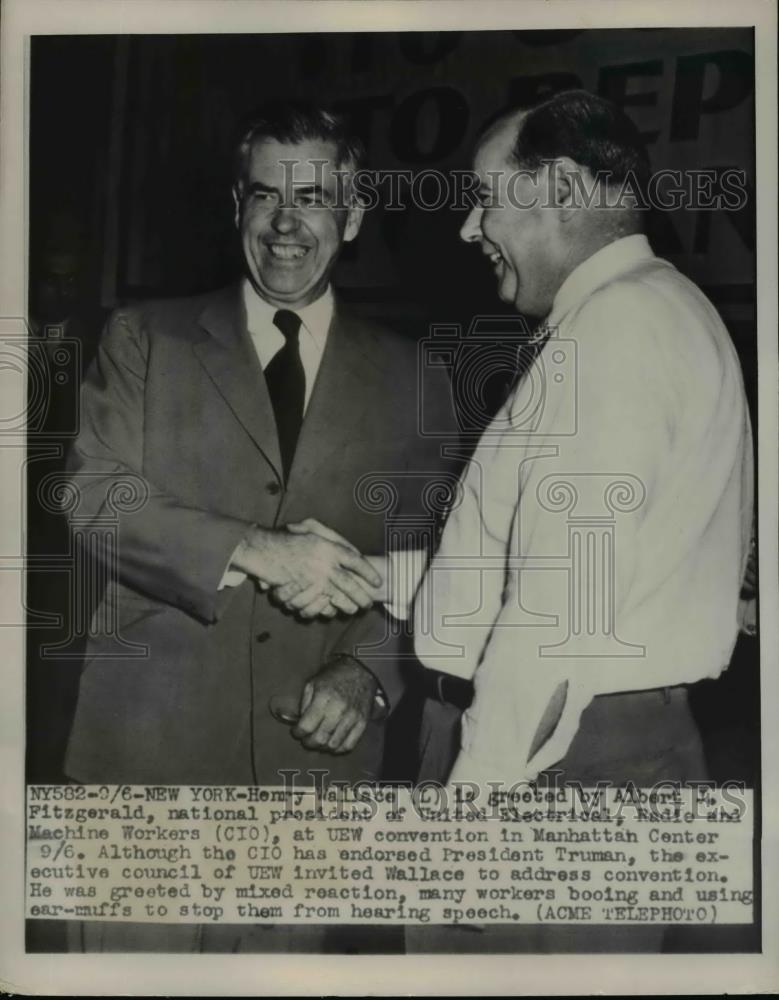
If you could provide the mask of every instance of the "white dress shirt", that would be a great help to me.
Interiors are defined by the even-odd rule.
[[[293,310],[300,318],[299,347],[301,361],[305,376],[304,414],[309,401],[321,362],[334,309],[334,299],[329,285],[324,294],[312,303],[302,308]],[[245,278],[242,284],[242,295],[246,313],[248,330],[263,371],[275,355],[285,345],[285,337],[272,321],[278,309],[261,298]]]
[[[610,243],[576,268],[559,289],[546,325],[553,331],[536,364],[488,427],[460,481],[461,495],[447,519],[440,547],[417,590],[414,608],[415,649],[424,666],[474,680],[475,700],[463,717],[462,746],[450,780],[485,782],[530,780],[565,756],[586,704],[597,694],[671,686],[716,676],[727,666],[737,634],[739,590],[748,549],[752,502],[752,453],[749,423],[739,363],[727,331],[709,300],[669,263],[655,257],[644,235],[633,235]],[[529,759],[531,743],[554,690],[567,681],[567,696],[560,720],[548,741]],[[410,566],[396,573],[407,581],[415,572]],[[393,601],[401,605],[413,583]]]
[[[301,361],[305,377],[304,414],[310,400],[323,355],[334,310],[334,301],[332,291],[329,285],[324,294],[312,303],[302,308],[293,310],[301,319],[298,343]],[[245,278],[242,283],[242,294],[250,337],[263,371],[275,355],[285,344],[285,337],[272,321],[278,309],[261,298]],[[217,589],[238,586],[247,578],[243,572],[229,568],[229,564]]]

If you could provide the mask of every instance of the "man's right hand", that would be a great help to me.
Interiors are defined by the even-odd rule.
[[[302,617],[314,617],[326,606],[352,614],[373,604],[375,588],[381,585],[382,579],[369,563],[352,547],[314,533],[302,533],[254,528],[234,553],[232,565],[271,588],[283,587],[286,594],[294,590]]]

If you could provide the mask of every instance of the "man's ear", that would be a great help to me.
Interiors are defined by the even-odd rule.
[[[590,197],[594,196],[593,187],[595,182],[589,169],[577,163],[569,157],[559,157],[551,164],[550,179],[552,187],[553,203],[558,210],[560,221],[565,222],[573,217],[577,209],[585,207]]]
[[[364,212],[364,206],[355,198],[353,198],[348,211],[347,219],[344,231],[344,242],[350,242],[356,237],[360,229],[363,220]]]
[[[242,193],[241,188],[241,182],[237,181],[232,188],[232,194],[234,205],[234,223],[237,229],[240,227]]]

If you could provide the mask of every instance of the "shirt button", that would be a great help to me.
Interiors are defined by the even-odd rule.
[[[278,495],[281,491],[281,485],[277,482],[273,481],[266,484],[266,492],[271,495]]]
[[[256,634],[255,638],[258,643],[263,643],[270,639],[270,632],[266,631],[261,631]]]

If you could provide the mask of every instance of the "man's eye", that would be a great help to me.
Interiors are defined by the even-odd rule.
[[[324,197],[321,195],[312,194],[299,196],[296,200],[299,207],[303,208],[324,207],[326,204]]]

